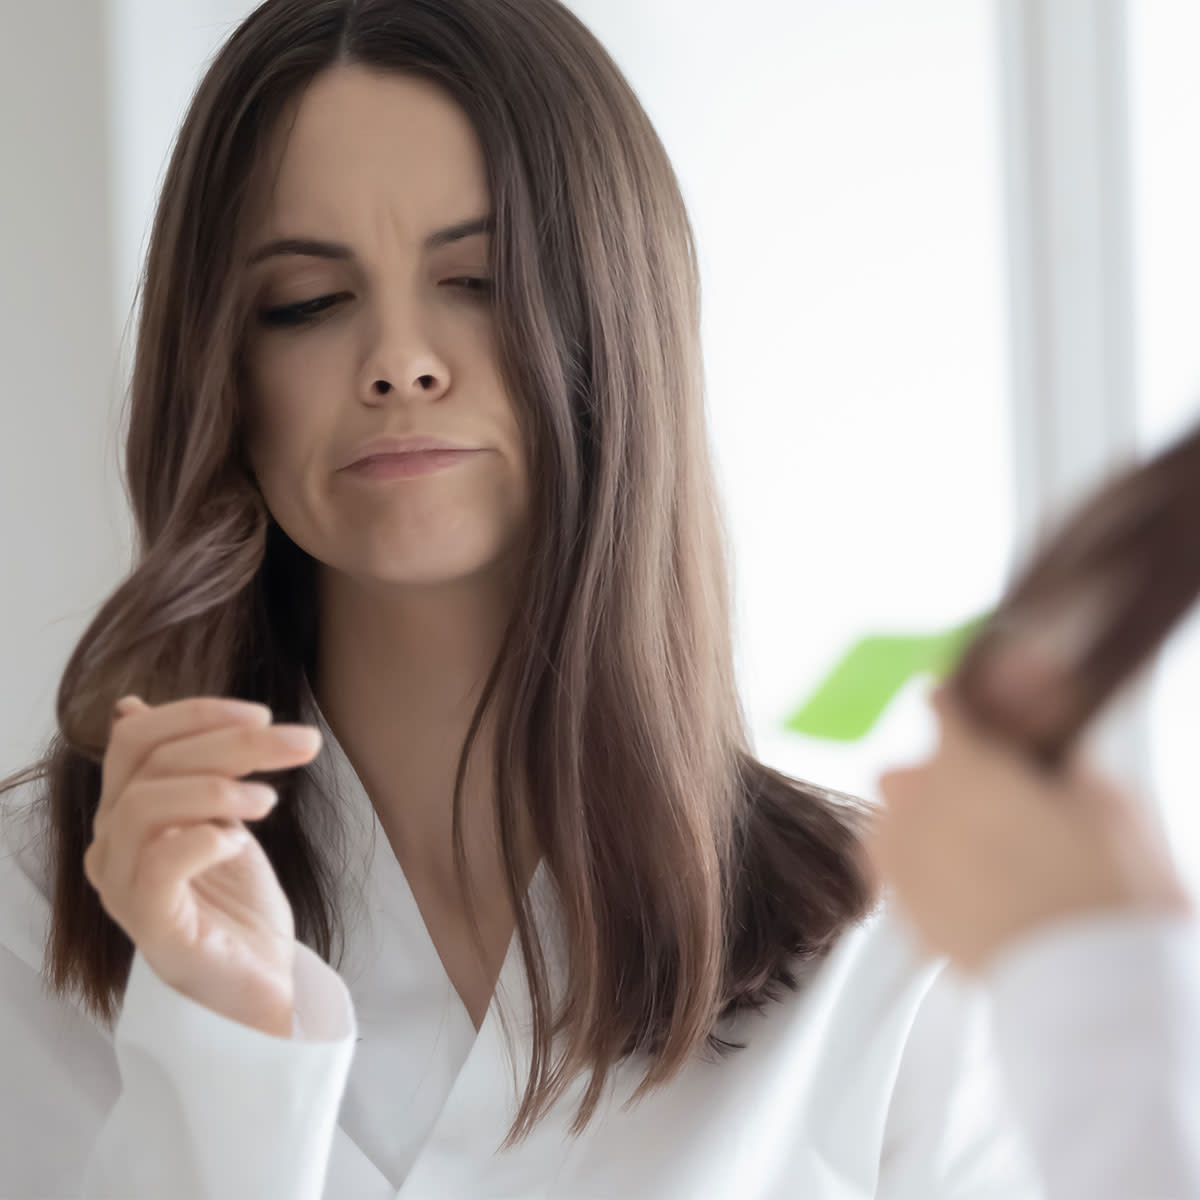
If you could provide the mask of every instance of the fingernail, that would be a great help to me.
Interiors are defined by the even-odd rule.
[[[273,805],[277,803],[279,798],[276,789],[268,785],[256,782],[252,782],[245,785],[260,802]]]
[[[229,700],[227,706],[231,716],[244,720],[248,715],[255,723],[261,726],[269,725],[273,718],[273,713],[269,706],[261,703],[238,700]]]
[[[134,695],[127,695],[117,700],[114,705],[113,712],[115,718],[121,718],[136,710],[142,706],[141,699]]]
[[[322,740],[320,731],[314,727],[301,725],[280,725],[275,728],[282,741],[290,748],[306,751],[316,750],[321,744]]]

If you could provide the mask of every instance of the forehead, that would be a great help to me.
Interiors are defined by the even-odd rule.
[[[339,64],[316,77],[281,122],[272,144],[273,171],[266,195],[262,224],[284,232],[334,227],[348,233],[357,223],[385,220],[417,238],[432,228],[488,208],[488,191],[485,161],[475,130],[458,104],[436,84],[418,77]]]

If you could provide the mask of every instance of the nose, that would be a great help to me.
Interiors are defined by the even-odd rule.
[[[371,344],[363,360],[358,390],[364,404],[377,407],[388,399],[436,401],[447,389],[450,381],[448,364],[423,326],[421,315],[413,301],[392,298],[386,305],[379,305]]]
[[[387,396],[398,390],[390,380],[380,377],[374,380],[370,385],[371,399]],[[428,374],[420,376],[417,382],[418,387],[413,389],[415,394],[435,392],[438,386],[436,377]]]

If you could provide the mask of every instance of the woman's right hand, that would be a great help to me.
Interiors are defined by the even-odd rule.
[[[291,907],[261,846],[241,822],[265,817],[278,799],[273,788],[239,779],[248,773],[297,767],[314,759],[322,743],[318,729],[302,725],[273,725],[267,706],[220,698],[193,698],[152,707],[133,696],[118,702],[117,715],[103,761],[101,795],[82,869],[106,911],[125,931],[162,981],[218,1014],[277,1036],[291,1037],[293,1003],[294,922]]]
[[[883,774],[878,787],[886,803],[875,812],[859,863],[875,884],[886,884],[928,951],[948,956],[963,972],[983,975],[1002,950],[1052,925],[1072,919],[1129,913],[1187,915],[1195,907],[1176,866],[1167,837],[1144,801],[1092,765],[1086,744],[1074,747],[1060,767],[1046,770],[1009,742],[976,723],[949,688],[940,688],[932,698],[941,731],[938,748],[926,763]]]

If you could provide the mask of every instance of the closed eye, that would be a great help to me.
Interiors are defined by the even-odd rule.
[[[314,319],[350,294],[345,292],[317,297],[310,300],[288,305],[271,307],[260,310],[260,319],[264,324],[278,326],[293,326],[303,324]]]
[[[352,293],[345,292],[321,296],[294,304],[270,307],[260,310],[259,317],[264,324],[280,327],[298,326],[314,320],[342,300],[351,297]],[[493,281],[487,278],[473,277],[459,277],[445,282],[464,286],[464,290],[475,293],[482,298],[492,295]]]
[[[482,295],[491,295],[493,287],[493,281],[487,278],[469,277],[460,277],[446,281],[447,283],[466,285],[466,290],[476,292]]]

